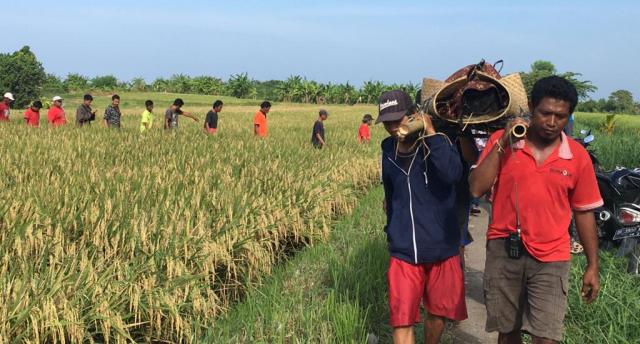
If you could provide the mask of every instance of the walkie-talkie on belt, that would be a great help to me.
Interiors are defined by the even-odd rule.
[[[506,247],[509,258],[515,259],[519,259],[523,254],[524,249],[521,237],[521,230],[519,210],[518,198],[518,192],[517,181],[514,185],[515,189],[515,200],[516,222],[516,232],[510,234],[506,241]]]

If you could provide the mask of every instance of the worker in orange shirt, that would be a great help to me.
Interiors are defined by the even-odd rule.
[[[254,116],[254,135],[258,137],[267,137],[268,133],[267,122],[267,114],[270,110],[271,106],[271,102],[265,101],[260,104],[260,110],[257,111]]]
[[[66,124],[66,121],[64,109],[62,108],[62,104],[63,98],[59,96],[54,96],[52,99],[53,103],[48,112],[47,117],[48,121],[51,126],[56,127]]]

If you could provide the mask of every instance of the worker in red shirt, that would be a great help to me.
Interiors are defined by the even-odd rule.
[[[0,104],[0,121],[9,121],[10,107],[11,102],[15,100],[13,94],[9,92],[8,92],[4,94],[3,100]]]
[[[362,120],[362,122],[358,130],[358,142],[361,143],[366,142],[364,143],[369,143],[371,138],[369,125],[370,126],[372,124],[373,120],[372,116],[369,114],[365,114]]]
[[[559,343],[563,337],[563,322],[567,307],[567,296],[570,266],[570,238],[567,230],[573,214],[587,260],[587,266],[582,278],[582,296],[588,304],[596,299],[599,290],[598,241],[593,210],[603,204],[589,154],[581,145],[564,134],[563,130],[578,101],[577,89],[563,77],[551,76],[539,80],[533,85],[529,107],[531,118],[529,123],[519,118],[508,123],[505,129],[495,132],[490,138],[469,178],[471,195],[480,197],[492,190],[493,202],[492,215],[487,234],[486,262],[484,280],[487,315],[486,330],[499,332],[498,343],[522,343],[521,334],[527,331],[533,338],[532,343]],[[515,124],[528,126],[526,136],[520,139],[511,134]]]
[[[40,115],[40,110],[42,107],[42,103],[39,101],[34,101],[30,107],[25,110],[24,114],[24,118],[27,125],[33,127],[39,127]]]
[[[269,112],[271,107],[271,103],[267,101],[263,101],[260,106],[260,110],[255,113],[253,122],[254,124],[254,136],[264,138],[268,136],[267,122],[267,115]]]
[[[54,96],[52,99],[53,103],[48,112],[47,117],[48,121],[51,126],[56,127],[66,124],[66,121],[64,109],[62,108],[62,104],[63,98],[59,96]]]

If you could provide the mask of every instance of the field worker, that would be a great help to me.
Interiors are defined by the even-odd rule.
[[[178,119],[180,115],[190,118],[195,121],[198,121],[197,117],[194,116],[189,113],[182,110],[181,108],[184,104],[184,102],[181,98],[177,98],[169,108],[165,112],[165,116],[164,129],[174,129],[178,127]]]
[[[121,112],[119,108],[120,96],[115,93],[112,97],[112,103],[105,109],[104,118],[104,125],[109,128],[116,128],[121,129]]]
[[[59,96],[54,96],[52,99],[53,105],[48,109],[47,119],[50,125],[54,127],[58,127],[66,124],[66,118],[64,110],[62,105],[63,101],[63,98]]]
[[[86,124],[90,124],[91,121],[95,120],[96,110],[92,110],[91,105],[94,98],[89,94],[85,94],[83,98],[83,102],[78,108],[76,112],[76,126],[80,127]]]
[[[267,120],[267,115],[271,107],[271,103],[267,101],[263,101],[260,106],[260,110],[255,113],[253,122],[254,124],[254,135],[258,137],[267,137],[268,133]]]
[[[204,127],[205,132],[212,135],[216,134],[218,125],[218,115],[222,110],[223,106],[223,102],[220,100],[216,100],[213,104],[211,110],[207,113],[205,122]]]
[[[40,117],[40,111],[42,107],[42,105],[41,101],[34,101],[30,107],[25,110],[24,114],[24,118],[27,125],[33,127],[39,127]]]
[[[146,100],[145,103],[145,108],[146,108],[141,115],[141,120],[140,133],[144,132],[152,127],[154,119],[153,110],[154,104],[152,100]]]
[[[373,121],[373,117],[369,114],[365,114],[362,120],[362,122],[358,130],[358,142],[361,143],[369,143],[370,141],[371,136],[370,132],[370,128],[369,128]]]
[[[11,102],[15,101],[13,94],[9,92],[8,92],[4,94],[3,100],[0,104],[0,122],[3,121],[9,121],[10,109]]]
[[[315,148],[322,149],[326,145],[325,136],[325,131],[323,122],[328,118],[328,113],[325,109],[320,109],[318,118],[314,124],[312,131],[311,142]]]
[[[463,277],[459,248],[461,237],[457,224],[455,204],[456,196],[456,185],[461,177],[462,165],[456,148],[445,135],[436,132],[429,117],[425,117],[425,138],[419,142],[414,139],[398,140],[398,130],[401,125],[408,122],[408,117],[416,112],[416,107],[408,94],[398,89],[382,93],[379,102],[379,115],[376,122],[382,122],[390,136],[382,141],[382,178],[385,195],[384,201],[387,220],[385,230],[391,257],[387,273],[390,319],[395,343],[415,343],[413,325],[420,320],[420,305],[422,301],[426,312],[425,325],[425,343],[438,343],[444,330],[446,319],[460,321],[467,318]]]
[[[496,131],[490,138],[470,178],[470,192],[477,198],[493,188],[493,202],[492,217],[487,234],[486,264],[484,280],[487,314],[486,331],[499,331],[498,343],[522,343],[521,332],[526,331],[531,335],[534,343],[560,343],[563,337],[563,321],[567,307],[567,292],[569,288],[570,253],[568,228],[573,214],[586,256],[587,266],[582,278],[582,297],[588,304],[597,298],[599,289],[598,244],[593,210],[603,204],[590,158],[586,150],[562,131],[578,102],[577,90],[569,81],[556,75],[538,80],[532,88],[529,107],[531,118],[529,124],[520,118],[510,121],[504,130]],[[528,126],[526,135],[521,141],[509,134],[516,123]]]

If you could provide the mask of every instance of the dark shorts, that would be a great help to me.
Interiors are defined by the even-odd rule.
[[[507,256],[504,239],[494,239],[487,242],[487,251],[484,279],[484,291],[487,314],[486,331],[491,332],[509,333],[520,329],[534,336],[562,342],[564,328],[563,323],[567,307],[567,297],[570,262],[552,262],[546,263],[538,261],[526,253],[519,259],[512,259]]]

